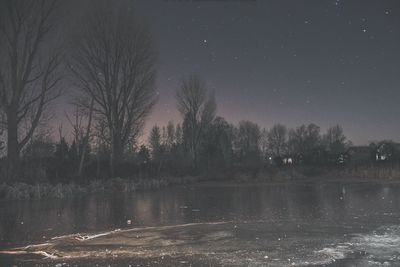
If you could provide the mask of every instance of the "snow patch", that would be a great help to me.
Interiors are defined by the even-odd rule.
[[[336,246],[338,247],[330,248],[324,248],[321,250],[317,251],[317,253],[323,254],[327,256],[329,262],[341,259],[343,259],[346,257],[346,253],[350,252],[348,247],[340,246]]]
[[[359,266],[394,266],[391,264],[399,265],[400,259],[400,226],[394,225],[395,226],[381,227],[371,233],[354,235],[350,240],[350,242],[330,247],[327,247],[315,252],[324,255],[328,257],[329,263],[346,258],[351,254],[356,255],[361,255],[358,260],[361,265]]]

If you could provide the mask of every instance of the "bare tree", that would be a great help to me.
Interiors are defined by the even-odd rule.
[[[75,109],[72,115],[74,115],[72,117],[67,113],[66,112],[66,117],[72,129],[72,133],[73,141],[75,144],[77,148],[77,152],[78,156],[80,155],[80,151],[79,150],[81,146],[83,140],[84,132],[84,115],[82,111],[78,105],[74,104],[75,105],[74,107]]]
[[[183,142],[183,131],[180,123],[179,122],[176,126],[175,131],[175,139],[176,145],[177,145],[181,146]]]
[[[215,117],[216,107],[215,101],[213,95],[207,96],[207,90],[203,81],[198,76],[192,75],[187,78],[182,80],[181,86],[178,90],[176,96],[178,109],[184,119],[184,138],[186,142],[194,164],[194,167],[197,168],[197,161],[200,139],[203,130],[212,122]]]
[[[94,101],[92,98],[89,105],[89,110],[83,109],[81,107],[82,100],[76,103],[75,102],[76,109],[74,113],[74,121],[67,114],[67,118],[69,122],[72,127],[74,140],[77,147],[78,153],[79,162],[78,173],[78,177],[82,176],[83,167],[88,148],[90,142],[92,126],[93,115]],[[84,125],[84,119],[86,122],[86,128]],[[88,106],[85,103],[84,107]]]
[[[19,161],[21,149],[28,143],[42,119],[48,104],[58,96],[59,92],[56,87],[60,79],[58,68],[60,64],[60,52],[49,52],[50,48],[51,31],[54,27],[53,16],[56,9],[56,0],[5,0],[0,5],[0,104],[0,108],[5,118],[1,125],[7,130],[7,156],[9,165],[8,175],[15,175]]]
[[[320,157],[319,152],[321,144],[320,127],[312,123],[304,126],[304,124],[296,128],[289,131],[288,146],[290,152],[300,158],[303,158],[304,161],[310,162],[314,161]]]
[[[90,106],[88,116],[88,120],[86,130],[84,137],[82,146],[82,150],[80,158],[78,172],[78,176],[81,177],[82,175],[83,167],[85,159],[85,156],[89,145],[91,134],[91,128],[93,116],[93,114],[94,100],[92,99],[90,103]]]
[[[256,123],[249,121],[240,121],[238,126],[235,131],[236,132],[234,146],[240,160],[244,161],[248,161],[255,162],[259,160],[260,152],[260,146],[261,132],[260,127]]]
[[[339,125],[335,125],[328,128],[326,134],[324,134],[323,139],[323,143],[325,144],[326,148],[330,153],[335,154],[343,153],[345,151],[346,145],[346,138],[343,132],[343,128]]]
[[[113,177],[115,165],[121,161],[127,144],[138,137],[142,129],[147,116],[156,102],[155,83],[156,67],[155,69],[156,54],[153,39],[145,25],[137,21],[129,10],[122,5],[111,5],[102,5],[91,14],[83,33],[76,42],[73,51],[73,60],[70,66],[79,87],[86,98],[93,99],[94,103],[93,110],[96,123],[105,125],[104,137],[111,150],[111,174]]]
[[[156,125],[154,126],[153,126],[150,132],[148,140],[149,146],[151,150],[152,154],[152,158],[154,161],[158,161],[160,160],[163,148],[162,147],[161,134],[160,127]]]
[[[267,138],[268,148],[272,155],[276,157],[281,157],[286,150],[287,142],[287,129],[284,125],[278,124],[276,124],[269,130],[267,134]]]
[[[172,121],[169,121],[166,128],[166,148],[168,152],[170,152],[172,148],[175,143],[175,126]]]
[[[263,159],[266,159],[267,156],[269,156],[268,153],[268,131],[264,128],[263,128],[260,135],[260,147]]]

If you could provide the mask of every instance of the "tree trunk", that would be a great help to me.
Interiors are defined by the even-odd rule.
[[[89,113],[88,123],[87,125],[86,134],[83,141],[84,141],[80,159],[78,173],[78,177],[80,177],[81,179],[85,157],[87,149],[89,143],[91,126],[92,118],[94,104],[94,100],[92,97]]]
[[[111,157],[110,161],[111,169],[111,178],[114,178],[116,174],[115,171],[119,164],[120,162],[121,164],[123,153],[123,146],[121,138],[120,139],[119,135],[114,135],[113,137],[111,149]]]
[[[18,140],[18,126],[17,119],[14,113],[10,111],[7,115],[7,179],[12,180],[10,179],[14,179],[17,175],[17,172],[19,168],[20,159],[19,154],[20,150]]]
[[[97,172],[96,175],[98,181],[100,177],[100,161],[99,154],[100,152],[98,151],[96,155],[96,166],[97,164],[96,169]]]

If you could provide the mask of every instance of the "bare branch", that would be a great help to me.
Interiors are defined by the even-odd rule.
[[[0,39],[5,41],[1,48],[6,56],[0,62],[0,110],[5,114],[8,140],[8,157],[12,160],[17,160],[21,150],[32,137],[36,129],[43,119],[43,115],[49,104],[61,94],[58,85],[61,77],[58,71],[61,60],[61,53],[52,53],[48,46],[45,53],[43,50],[45,41],[50,37],[50,32],[54,25],[52,17],[55,11],[57,0],[5,0],[4,5],[6,9],[2,10],[2,15],[0,21]],[[43,55],[48,53],[48,57]]]
[[[97,125],[105,126],[106,130],[100,130],[104,142],[111,144],[112,156],[116,162],[120,159],[129,141],[139,133],[143,126],[146,118],[157,100],[154,87],[155,75],[155,64],[156,56],[153,41],[147,29],[133,17],[131,13],[120,7],[109,6],[101,7],[89,16],[90,21],[80,39],[76,41],[74,49],[73,60],[69,67],[73,74],[84,97],[93,101],[93,107],[90,103],[90,108],[93,112],[93,118]],[[89,102],[84,104],[89,111]]]

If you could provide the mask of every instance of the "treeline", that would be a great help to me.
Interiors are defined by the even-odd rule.
[[[177,107],[182,117],[182,123],[175,124],[171,121],[165,126],[153,126],[145,144],[139,145],[132,143],[123,147],[123,153],[115,169],[112,171],[112,147],[103,136],[101,129],[91,126],[89,122],[83,123],[82,114],[78,111],[69,120],[73,128],[73,139],[69,144],[62,133],[62,128],[59,129],[59,140],[55,143],[49,134],[42,133],[35,136],[22,151],[22,156],[20,177],[24,177],[25,181],[76,182],[86,182],[93,179],[106,179],[112,177],[120,177],[159,178],[163,176],[175,176],[230,173],[236,171],[255,171],[272,166],[302,164],[310,165],[343,164],[343,156],[350,144],[347,140],[340,125],[332,126],[323,135],[316,124],[302,125],[291,130],[279,123],[267,130],[250,121],[242,121],[235,125],[216,115],[217,106],[213,95],[208,92],[204,82],[198,76],[192,75],[182,80],[176,92]]]
[[[143,145],[140,151],[146,151],[146,161],[151,162],[160,169],[168,170],[182,169],[212,172],[235,170],[244,171],[264,168],[269,166],[296,165],[337,165],[346,163],[346,154],[351,143],[347,141],[342,129],[339,125],[330,127],[325,134],[321,134],[320,127],[314,124],[304,125],[288,130],[286,126],[277,123],[269,130],[261,129],[259,125],[250,121],[240,121],[237,126],[229,123],[223,118],[216,116],[210,120],[209,124],[204,124],[198,136],[198,143],[195,151],[191,150],[191,143],[193,138],[191,129],[187,129],[191,123],[185,118],[182,127],[179,123],[175,126],[171,121],[166,127],[153,126],[149,137],[148,146]]]

